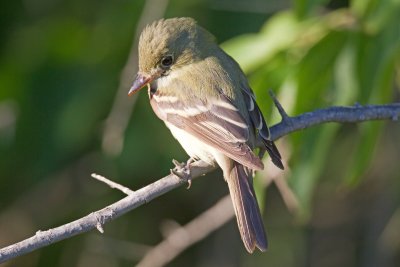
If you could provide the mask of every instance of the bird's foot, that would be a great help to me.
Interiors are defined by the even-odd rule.
[[[190,169],[190,164],[194,162],[195,160],[194,158],[190,158],[186,163],[182,162],[182,163],[174,159],[172,161],[175,166],[175,168],[171,169],[171,174],[178,176],[178,177],[187,181],[188,185],[187,189],[189,189],[191,187],[192,179]]]

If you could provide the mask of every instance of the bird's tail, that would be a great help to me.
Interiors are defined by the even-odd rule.
[[[266,251],[267,247],[267,240],[262,219],[256,197],[252,182],[252,171],[246,167],[236,162],[234,162],[228,178],[227,176],[226,179],[229,187],[230,193],[234,208],[241,237],[246,248],[249,253],[252,253],[256,247],[262,251]]]
[[[280,154],[279,151],[272,140],[263,139],[263,141],[265,145],[265,149],[268,153],[269,154],[274,165],[283,170],[284,168],[283,164],[282,163],[282,159]]]

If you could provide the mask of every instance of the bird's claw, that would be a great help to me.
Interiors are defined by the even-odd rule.
[[[187,189],[189,189],[191,187],[192,179],[190,169],[190,164],[195,161],[191,157],[186,163],[182,162],[182,163],[174,159],[172,161],[175,166],[175,168],[171,169],[171,174],[178,176],[178,177],[187,181],[188,185]]]

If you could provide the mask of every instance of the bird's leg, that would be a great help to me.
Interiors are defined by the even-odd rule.
[[[191,181],[190,164],[196,161],[197,160],[192,157],[190,157],[188,161],[186,163],[182,162],[182,163],[174,159],[172,161],[175,166],[175,168],[171,169],[171,174],[173,174],[181,178],[181,179],[185,179],[188,183],[188,185],[187,189],[189,189],[191,186]]]

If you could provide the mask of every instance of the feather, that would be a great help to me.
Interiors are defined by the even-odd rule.
[[[135,80],[133,89],[138,90],[147,84],[151,106],[159,118],[164,121],[174,136],[191,157],[198,158],[213,165],[217,163],[222,169],[229,188],[241,236],[247,250],[251,253],[257,248],[264,252],[267,247],[267,241],[252,182],[252,171],[263,169],[263,164],[260,158],[266,150],[276,165],[283,168],[279,152],[270,138],[269,130],[245,76],[239,65],[216,44],[212,35],[189,18],[173,18],[156,21],[144,29],[139,40],[139,79]],[[259,156],[255,155],[252,150],[255,143],[261,139],[266,146],[259,149]],[[166,56],[173,58],[171,62],[163,63]]]
[[[246,87],[248,89],[242,90],[242,94],[245,100],[246,106],[248,110],[251,122],[254,128],[257,132],[259,137],[264,144],[266,150],[270,156],[273,163],[280,169],[284,169],[284,167],[281,160],[281,156],[273,141],[270,138],[270,134],[268,126],[258,106],[255,101],[255,97],[253,93],[250,88]]]
[[[256,170],[263,169],[263,165],[261,161],[253,152],[247,143],[249,136],[249,128],[237,109],[229,100],[226,96],[222,96],[218,99],[210,99],[205,103],[198,99],[194,100],[189,103],[181,101],[170,101],[176,99],[172,96],[160,95],[155,94],[151,100],[151,104],[156,114],[163,120],[181,129],[198,138],[199,140],[225,154],[234,160],[252,169]]]
[[[254,252],[255,248],[257,247],[262,251],[266,251],[268,245],[266,235],[256,197],[252,183],[252,171],[240,164],[234,161],[233,166],[230,172],[227,181],[239,228],[240,234],[247,251],[250,253]]]

